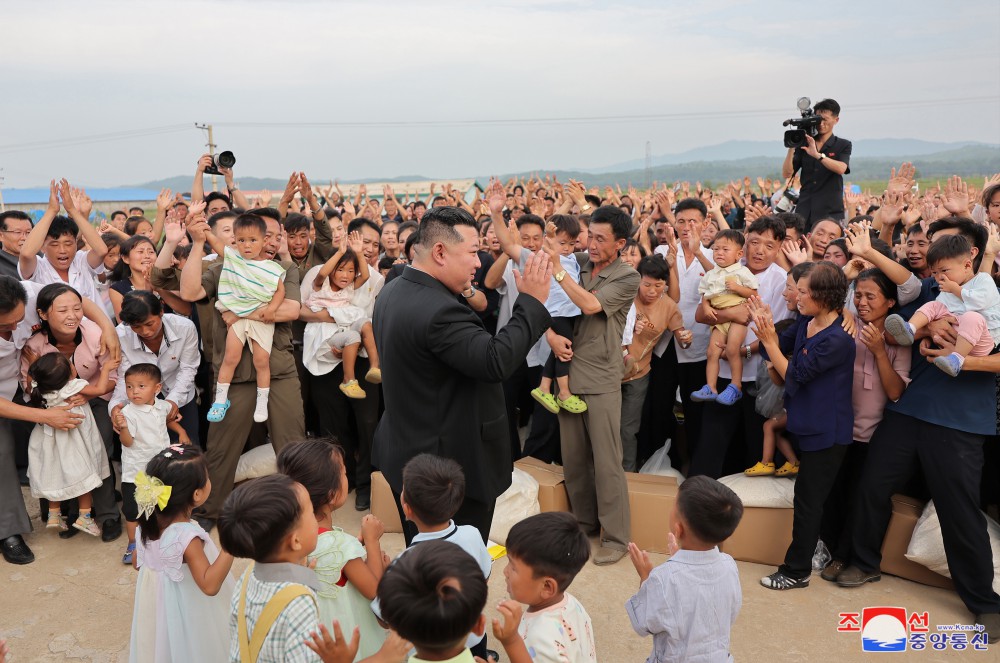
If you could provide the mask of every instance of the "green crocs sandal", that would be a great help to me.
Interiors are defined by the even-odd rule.
[[[586,403],[576,395],[572,395],[567,400],[556,399],[560,407],[568,412],[575,414],[579,414],[585,412],[588,408]]]
[[[547,410],[556,415],[559,411],[559,406],[555,397],[550,393],[543,392],[540,388],[535,388],[530,392],[531,396]]]

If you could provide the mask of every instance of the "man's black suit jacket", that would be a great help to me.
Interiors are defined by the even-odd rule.
[[[385,410],[374,436],[372,459],[394,491],[402,491],[402,468],[407,461],[419,453],[430,453],[455,460],[464,468],[467,498],[490,503],[511,484],[512,463],[502,381],[510,377],[525,359],[527,353],[552,322],[543,304],[529,295],[518,296],[510,322],[494,336],[488,333],[476,313],[433,277],[412,267],[406,267],[403,274],[384,287],[376,302],[373,323],[382,372]]]

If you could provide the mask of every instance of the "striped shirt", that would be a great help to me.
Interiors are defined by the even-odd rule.
[[[241,317],[245,317],[272,300],[277,290],[279,282],[283,280],[286,270],[273,260],[248,260],[231,247],[226,246],[224,256],[224,262],[220,277],[217,297],[220,306]]]
[[[318,632],[318,611],[315,599],[308,596],[300,596],[291,601],[272,626],[262,646],[257,663],[315,663],[321,660],[305,643],[313,631]],[[306,567],[289,563],[265,563],[258,562],[244,573],[251,573],[247,588],[246,603],[246,618],[247,632],[251,638],[258,619],[269,600],[281,590],[292,584],[304,584],[314,592],[318,586],[315,572]],[[230,663],[240,663],[238,614],[242,584],[241,579],[232,598],[230,624]]]

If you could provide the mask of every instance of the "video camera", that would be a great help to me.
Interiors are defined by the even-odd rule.
[[[223,168],[230,169],[235,165],[236,161],[234,154],[230,151],[224,151],[216,155],[214,155],[212,164],[205,168],[204,174],[217,175],[221,174],[220,169]]]
[[[789,130],[784,133],[784,147],[789,148],[798,148],[806,145],[806,135],[815,137],[819,132],[818,128],[822,118],[814,112],[811,106],[811,100],[807,97],[798,98],[797,106],[801,114],[801,118],[793,118],[784,121],[782,126],[793,126],[797,128]]]

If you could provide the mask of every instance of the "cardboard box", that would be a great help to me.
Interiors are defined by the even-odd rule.
[[[917,521],[923,510],[925,503],[918,499],[895,494],[892,499],[892,512],[881,550],[882,556],[881,571],[923,584],[948,589],[955,589],[952,580],[906,558],[905,554]]]
[[[403,533],[402,525],[390,487],[381,472],[373,472],[371,476],[371,513],[380,519],[384,525],[384,531],[388,533]]]
[[[539,483],[539,492],[538,499],[541,512],[547,512],[560,511],[567,512],[571,510],[564,482],[563,470],[561,466],[547,463],[532,457],[526,457],[514,462],[515,467],[531,475]]]
[[[676,501],[678,486],[675,478],[646,474],[626,473],[631,515],[631,538],[641,550],[667,554],[667,542],[670,529],[670,518]]]
[[[793,508],[786,508],[745,507],[742,519],[731,537],[721,544],[720,549],[737,560],[775,566],[782,564],[792,539]]]

